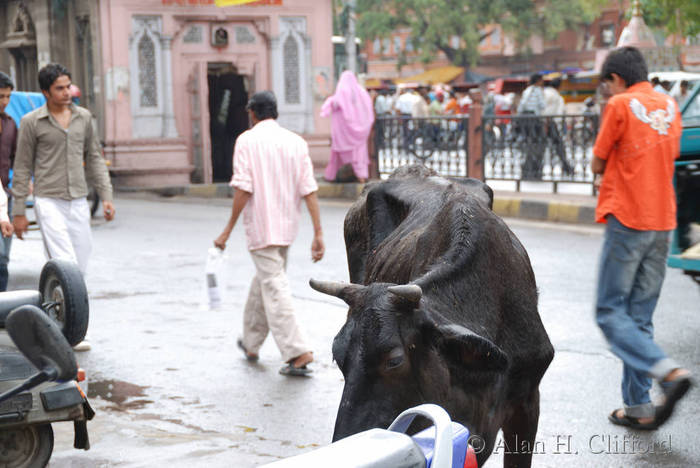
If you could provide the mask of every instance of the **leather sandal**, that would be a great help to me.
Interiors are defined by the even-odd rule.
[[[640,423],[639,419],[631,416],[624,415],[621,417],[617,416],[619,411],[625,411],[622,409],[615,409],[608,417],[609,421],[616,425],[627,427],[638,430],[655,430],[659,427],[655,419],[652,423]]]
[[[691,377],[688,374],[682,375],[671,381],[667,382],[660,382],[665,398],[663,404],[656,407],[655,416],[655,423],[659,426],[666,422],[672,415],[676,404],[687,392],[690,388],[692,383]]]
[[[309,368],[305,365],[300,367],[294,367],[293,361],[279,369],[279,373],[283,375],[292,376],[307,376],[313,372],[313,370]]]

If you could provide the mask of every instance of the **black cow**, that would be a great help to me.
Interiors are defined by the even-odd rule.
[[[527,253],[514,234],[492,210],[492,189],[475,179],[455,184],[418,165],[399,170],[386,181],[369,186],[345,217],[345,237],[351,284],[311,280],[313,289],[342,298],[350,307],[346,322],[333,341],[333,356],[346,379],[336,421],[333,441],[373,427],[386,428],[402,410],[427,402],[438,404],[485,443],[477,460],[481,466],[492,452],[499,427],[504,433],[505,466],[530,466],[539,417],[539,383],[555,353],[538,314],[536,283]]]

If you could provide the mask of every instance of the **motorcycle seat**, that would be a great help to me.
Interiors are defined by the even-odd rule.
[[[22,305],[30,304],[40,308],[42,302],[41,295],[38,291],[30,290],[19,290],[0,293],[0,327],[4,328],[6,319],[9,313],[16,308]]]

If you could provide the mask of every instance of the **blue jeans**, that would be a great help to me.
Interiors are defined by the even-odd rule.
[[[677,366],[665,354],[653,340],[652,316],[659,297],[665,274],[666,262],[669,246],[669,231],[641,231],[625,227],[613,216],[609,214],[600,262],[596,306],[596,319],[612,350],[623,362],[622,394],[626,413],[630,417],[645,418],[654,416],[654,408],[649,395],[653,377],[660,380]]]
[[[12,236],[7,237],[1,237],[0,244],[0,291],[6,291],[9,277],[8,266],[12,240]],[[12,199],[8,196],[8,214],[11,220],[12,203]]]

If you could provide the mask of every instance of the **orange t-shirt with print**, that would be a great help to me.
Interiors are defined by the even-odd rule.
[[[593,150],[594,155],[606,162],[596,210],[596,222],[605,223],[605,216],[612,214],[626,227],[639,230],[673,230],[676,226],[676,199],[673,185],[674,161],[679,156],[682,125],[678,108],[672,97],[655,91],[649,82],[641,82],[628,87],[626,91],[611,97],[605,108],[602,125]]]

